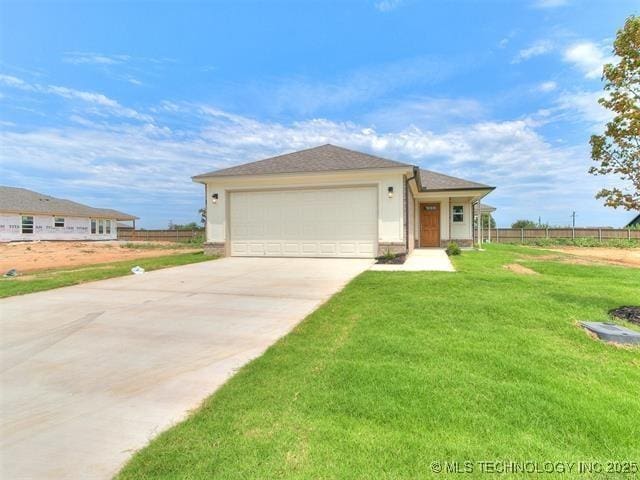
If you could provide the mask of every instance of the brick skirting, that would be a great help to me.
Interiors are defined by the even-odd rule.
[[[404,243],[390,242],[380,242],[378,245],[378,251],[377,256],[381,256],[386,254],[388,252],[395,254],[406,253],[407,251],[406,245]]]
[[[226,256],[226,242],[207,242],[203,244],[204,253],[205,255],[218,256]]]

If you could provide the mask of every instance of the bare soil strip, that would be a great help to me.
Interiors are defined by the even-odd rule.
[[[628,248],[630,249],[614,248],[586,247],[555,247],[547,250],[567,254],[581,259],[617,265],[621,265],[640,268],[640,248]]]
[[[32,272],[46,269],[82,266],[141,258],[157,257],[172,254],[186,253],[201,250],[190,246],[184,248],[175,248],[175,243],[166,242],[161,244],[166,248],[140,249],[124,248],[125,242],[114,241],[100,242],[57,242],[41,241],[39,242],[21,242],[0,244],[0,275],[11,269],[16,269],[19,273]]]

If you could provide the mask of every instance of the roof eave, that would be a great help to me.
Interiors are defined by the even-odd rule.
[[[206,183],[205,180],[212,179],[237,179],[283,176],[304,176],[318,174],[328,174],[351,173],[369,171],[394,170],[407,171],[412,171],[415,166],[407,164],[406,165],[402,165],[382,167],[370,167],[347,169],[341,169],[314,171],[302,171],[249,174],[239,174],[223,175],[215,174],[214,172],[202,174],[191,177],[192,181],[198,183]]]
[[[488,186],[483,187],[460,187],[448,188],[430,189],[426,189],[423,187],[421,187],[420,192],[428,193],[431,192],[459,191],[477,191],[488,190],[490,194],[490,192],[496,189],[496,187]]]
[[[124,214],[110,215],[97,213],[91,214],[85,214],[56,211],[49,211],[45,212],[31,211],[27,209],[0,209],[1,212],[22,215],[45,216],[58,216],[65,217],[88,218],[99,218],[119,220],[138,220],[140,217]]]

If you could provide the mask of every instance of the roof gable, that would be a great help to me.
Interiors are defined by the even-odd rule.
[[[0,186],[0,212],[52,215],[62,215],[86,217],[90,217],[107,218],[119,220],[133,220],[139,218],[128,214],[111,209],[96,208],[68,200],[45,195],[37,192],[22,188],[4,186]]]
[[[242,175],[262,175],[292,173],[305,173],[382,168],[413,168],[412,165],[332,145],[327,144],[321,146],[268,158],[266,159],[227,168],[198,175],[192,178],[197,179],[208,177],[235,176]]]

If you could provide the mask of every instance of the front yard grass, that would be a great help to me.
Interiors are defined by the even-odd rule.
[[[191,252],[193,253],[174,254],[145,258],[75,267],[70,267],[63,269],[50,269],[28,274],[23,277],[0,277],[0,298],[36,292],[98,280],[127,275],[131,274],[131,267],[140,266],[147,271],[205,261],[214,259],[210,256],[205,256],[203,252]]]
[[[194,479],[315,478],[426,478],[443,476],[432,472],[432,461],[601,462],[616,461],[640,462],[640,348],[619,348],[596,341],[574,324],[581,319],[607,321],[607,310],[619,305],[640,304],[640,270],[622,267],[573,265],[544,259],[545,251],[511,245],[487,245],[487,252],[466,252],[454,261],[459,273],[423,272],[365,272],[255,361],[246,366],[185,421],[166,432],[134,456],[119,475],[120,479],[190,478]],[[502,267],[515,262],[537,271],[540,275],[520,275]],[[476,462],[471,477],[483,477]],[[566,477],[588,478],[592,475],[577,475],[577,468]],[[600,478],[625,476],[601,474]]]

